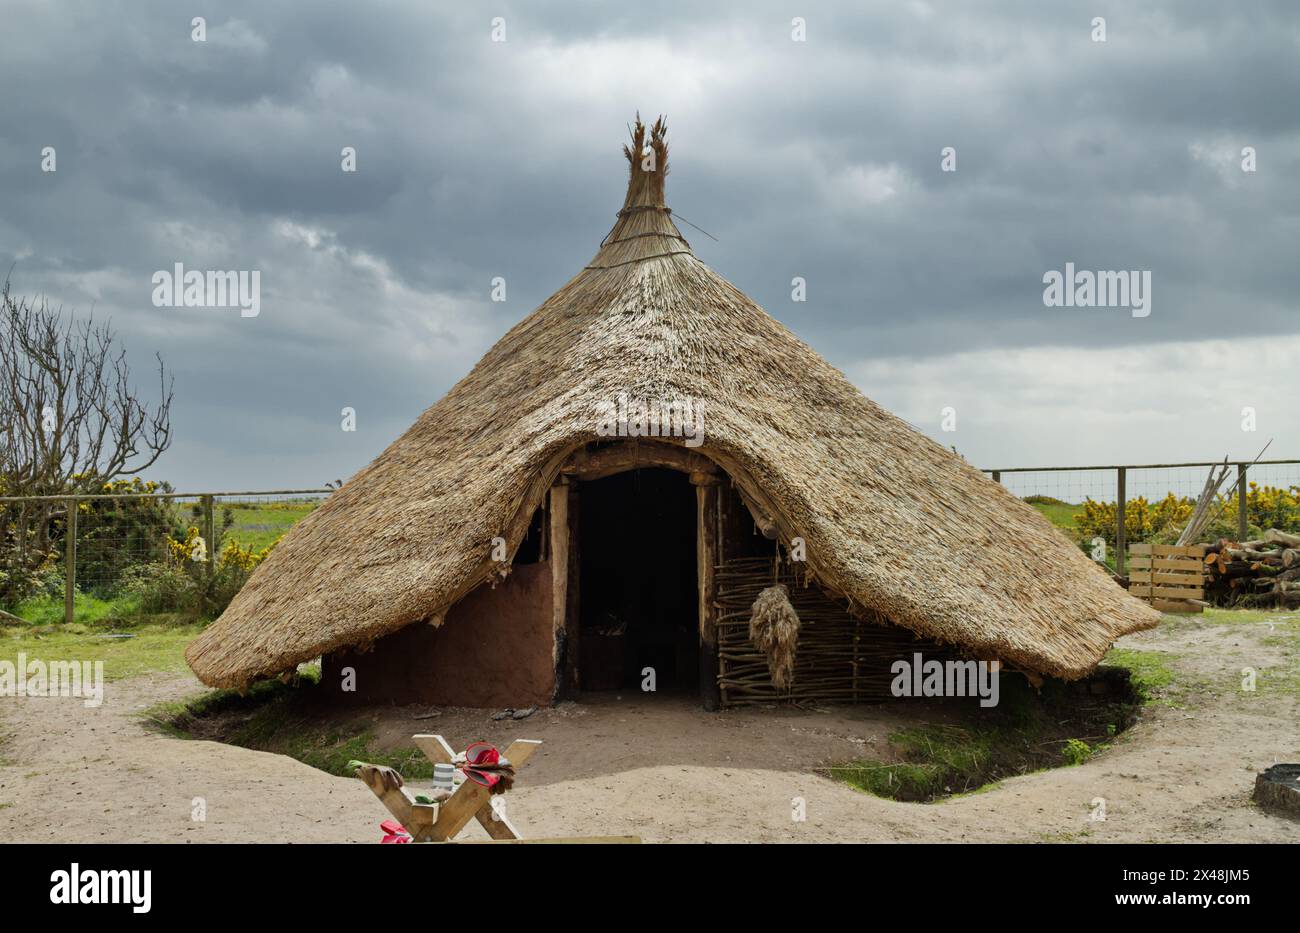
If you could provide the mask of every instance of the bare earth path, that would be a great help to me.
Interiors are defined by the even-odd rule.
[[[507,800],[513,821],[529,836],[634,834],[648,841],[1197,841],[1300,842],[1300,823],[1258,811],[1249,800],[1255,772],[1277,761],[1300,761],[1300,707],[1294,690],[1246,695],[1235,689],[1242,666],[1296,669],[1291,643],[1271,638],[1269,625],[1211,626],[1191,622],[1125,639],[1122,646],[1167,652],[1181,680],[1199,685],[1183,709],[1157,705],[1111,749],[1083,764],[1007,780],[989,791],[930,805],[879,800],[810,772],[814,764],[864,755],[899,723],[885,706],[823,712],[769,711],[707,714],[680,700],[613,699],[541,711],[523,723],[491,723],[481,711],[449,711],[435,720],[377,722],[381,733],[443,732],[453,741],[536,737],[546,741]],[[0,699],[0,838],[6,841],[375,842],[385,811],[358,780],[334,777],[285,757],[204,741],[186,741],[149,730],[139,713],[155,703],[197,693],[202,687],[188,676],[156,674],[107,684],[104,706],[89,710],[75,699]],[[805,798],[807,821],[791,820],[791,798]],[[1091,819],[1095,798],[1105,799],[1105,821]],[[191,819],[196,797],[206,802],[206,820]]]

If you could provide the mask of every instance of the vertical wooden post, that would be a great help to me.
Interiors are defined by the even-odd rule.
[[[1118,467],[1117,472],[1117,509],[1116,524],[1117,530],[1115,564],[1117,574],[1124,575],[1126,564],[1127,535],[1126,530],[1126,467]]]
[[[569,575],[569,478],[561,476],[549,492],[549,556],[551,567],[552,589],[553,661],[555,675],[554,690],[557,694],[562,685],[569,649],[567,642],[567,598]]]
[[[1000,483],[1001,481],[1001,476],[1000,471],[992,471],[992,481]]]
[[[718,553],[717,509],[719,478],[711,473],[690,473],[690,480],[696,488],[697,500],[697,556],[699,647],[699,676],[701,700],[706,711],[719,710],[720,700],[715,598],[715,571]]]
[[[1237,464],[1238,476],[1238,538],[1242,543],[1248,539],[1248,525],[1247,472],[1248,466],[1244,463]]]
[[[214,496],[204,494],[201,498],[202,510],[202,527],[201,531],[204,538],[208,557],[207,572],[212,573],[217,560],[215,534],[214,507]]]
[[[579,532],[581,502],[579,481],[570,477],[568,487],[568,526],[567,531],[569,572],[566,593],[565,633],[563,667],[564,687],[576,691],[580,688],[579,655],[580,642],[581,608],[581,541]]]
[[[74,497],[67,499],[65,527],[65,622],[72,623],[74,619],[75,603],[76,568],[77,512],[77,501]]]

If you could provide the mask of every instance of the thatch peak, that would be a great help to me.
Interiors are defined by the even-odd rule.
[[[599,253],[585,269],[590,270],[613,269],[677,255],[692,255],[690,245],[671,219],[671,209],[664,204],[664,182],[668,169],[667,123],[662,115],[648,128],[638,116],[630,128],[631,141],[622,148],[629,164],[629,182],[625,200],[613,227],[602,241]]]
[[[630,129],[632,140],[630,145],[624,145],[623,150],[630,167],[629,185],[622,212],[637,208],[661,208],[665,207],[664,194],[664,183],[668,168],[668,146],[666,140],[666,118],[661,115],[649,129],[649,140],[647,145],[646,127],[641,120],[638,113],[634,124]]]

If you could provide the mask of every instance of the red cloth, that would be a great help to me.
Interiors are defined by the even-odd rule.
[[[385,834],[381,841],[381,844],[399,844],[410,843],[413,841],[411,836],[400,823],[392,819],[383,821],[380,825]]]
[[[500,793],[509,789],[513,785],[514,768],[507,762],[503,763],[501,756],[496,747],[486,742],[475,742],[466,749],[466,762],[462,769],[467,778],[487,787],[493,793]]]

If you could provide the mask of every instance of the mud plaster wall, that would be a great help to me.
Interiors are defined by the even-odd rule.
[[[371,652],[342,651],[323,657],[322,686],[334,689],[343,702],[361,704],[381,702],[500,708],[551,704],[555,690],[554,637],[551,604],[551,567],[547,562],[515,566],[508,577],[493,589],[484,584],[453,606],[440,628],[418,622],[375,642]],[[337,692],[342,668],[351,666],[356,670],[356,693]]]

